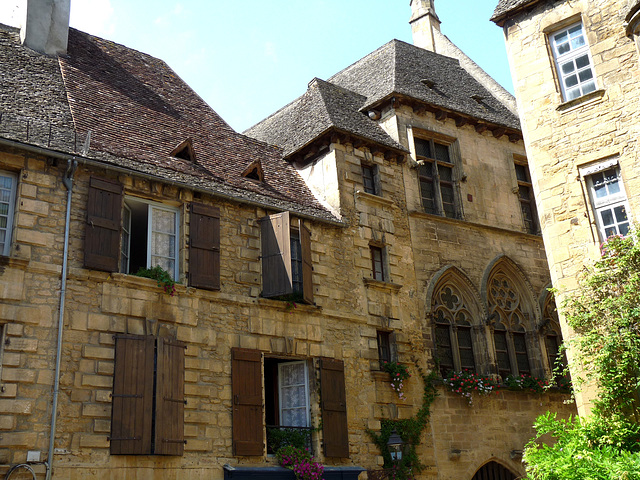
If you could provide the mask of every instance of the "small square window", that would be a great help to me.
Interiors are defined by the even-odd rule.
[[[373,165],[365,164],[361,164],[362,171],[362,175],[364,191],[367,193],[375,195],[379,195],[378,177],[377,166]]]
[[[385,280],[385,272],[384,263],[383,248],[375,246],[370,246],[371,257],[372,261],[372,275],[374,280],[383,281]]]

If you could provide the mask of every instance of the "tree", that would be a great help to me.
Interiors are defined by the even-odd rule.
[[[557,420],[554,414],[549,413],[538,418],[535,427],[539,437],[546,434],[556,438],[554,445],[542,445],[535,438],[526,446],[524,458],[529,478],[535,480],[591,479],[596,480],[640,479],[640,237],[635,230],[626,237],[616,236],[609,238],[601,247],[602,257],[581,276],[578,290],[569,296],[564,309],[567,322],[577,335],[568,344],[574,354],[573,365],[579,365],[583,375],[588,383],[595,385],[598,393],[591,416],[585,419]]]

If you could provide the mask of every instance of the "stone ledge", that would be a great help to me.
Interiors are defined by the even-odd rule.
[[[569,101],[561,103],[556,109],[558,111],[563,113],[570,111],[575,107],[597,102],[597,101],[601,100],[604,95],[605,91],[604,89],[599,89],[585,95]]]
[[[392,292],[398,292],[402,287],[402,285],[390,282],[375,280],[367,277],[363,277],[363,281],[366,287],[375,289],[380,290]]]
[[[379,195],[372,194],[359,190],[355,191],[355,198],[358,200],[363,200],[370,203],[374,203],[378,204],[382,206],[386,206],[391,207],[395,205],[395,203],[393,200],[385,198]]]

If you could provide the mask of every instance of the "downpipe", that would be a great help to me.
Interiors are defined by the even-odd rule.
[[[52,471],[57,415],[61,362],[63,331],[63,325],[65,306],[69,244],[70,220],[73,180],[74,175],[78,165],[77,160],[74,158],[67,160],[67,168],[63,178],[62,182],[67,190],[67,199],[64,242],[64,247],[61,280],[60,303],[59,309],[58,328],[54,382],[50,434],[48,454],[46,466],[46,480],[50,480],[52,476]]]

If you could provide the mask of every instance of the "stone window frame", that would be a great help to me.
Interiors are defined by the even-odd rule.
[[[6,205],[6,212],[0,215],[0,219],[5,219],[5,226],[0,228],[0,232],[4,233],[5,237],[0,250],[0,255],[5,256],[9,256],[11,249],[13,233],[13,227],[15,216],[15,211],[17,203],[17,189],[18,177],[15,173],[3,170],[0,170],[0,180],[2,180],[2,184],[0,184],[0,205]],[[11,180],[11,185],[6,185],[7,180]]]
[[[578,167],[580,176],[586,187],[589,200],[600,242],[604,242],[611,235],[626,234],[632,221],[629,204],[618,156],[606,159],[584,166]],[[603,186],[607,187],[613,183],[604,176],[611,172],[615,173],[616,183],[619,187],[618,191],[599,198],[596,193],[596,185],[593,180],[598,176],[603,175]],[[603,215],[608,211],[612,213],[613,223],[604,223]],[[619,213],[623,213],[627,218],[621,221],[616,218]],[[626,224],[626,227],[619,228]],[[622,211],[617,210],[622,207]]]
[[[460,196],[460,181],[461,159],[459,143],[457,138],[437,132],[413,128],[413,141],[412,150],[418,165],[417,169],[419,193],[422,207],[426,213],[454,219],[464,219],[462,203]],[[447,147],[447,160],[429,157],[418,153],[416,141],[424,141],[429,142],[431,152],[433,157],[437,157],[436,145]],[[425,206],[422,186],[425,181],[433,184],[433,209]],[[448,213],[443,200],[442,186],[447,184],[451,186],[453,200],[446,205],[452,205],[453,211]],[[441,172],[439,167],[450,169],[451,173],[451,180],[441,180]],[[431,172],[427,171],[427,165],[431,165]]]
[[[578,18],[573,17],[565,22],[550,28],[545,29],[548,40],[548,44],[553,61],[556,77],[562,96],[564,102],[568,102],[585,96],[598,90],[597,78],[584,23],[579,15]],[[559,52],[557,40],[561,35],[566,34],[570,36],[579,25],[581,29],[581,34],[584,44],[578,46],[567,51]],[[578,83],[567,87],[566,80],[572,76],[571,73],[575,71],[577,75],[590,71],[591,77],[581,80],[578,77]],[[563,67],[571,63],[572,61],[577,70],[563,74]],[[576,62],[584,59],[585,53],[588,63],[579,68]],[[570,96],[577,89],[578,95]],[[560,45],[566,45],[565,42]]]

